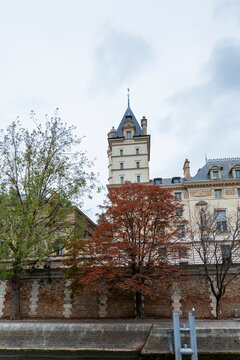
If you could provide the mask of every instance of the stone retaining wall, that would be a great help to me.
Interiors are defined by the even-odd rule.
[[[151,323],[122,322],[110,323],[93,322],[89,323],[59,322],[41,322],[31,321],[25,322],[5,321],[1,321],[1,328],[0,345],[1,351],[8,350],[42,350],[47,351],[52,350],[83,351],[133,352],[144,355],[164,354],[173,352],[173,340],[171,324]],[[209,322],[196,328],[198,348],[198,353],[217,353],[221,352],[230,353],[240,353],[239,343],[240,333],[240,324],[231,324],[225,329],[223,323],[216,326],[216,322],[212,327]],[[188,338],[183,340],[188,343]],[[97,358],[101,357],[98,352]]]
[[[85,291],[77,295],[72,294],[68,287],[69,283],[64,277],[61,269],[51,269],[50,271],[42,270],[36,271],[29,276],[23,279],[21,283],[21,313],[24,318],[64,318],[68,319],[75,318],[128,318],[135,317],[135,307],[134,294],[125,292],[114,292],[98,294],[92,291]],[[184,271],[181,277],[180,283],[173,285],[167,289],[159,289],[159,296],[151,298],[144,296],[144,312],[147,317],[152,317],[171,318],[173,309],[179,311],[182,317],[186,317],[188,312],[194,307],[196,311],[196,318],[212,318],[214,315],[214,299],[210,291],[202,270],[201,266],[187,266]],[[228,289],[222,300],[222,312],[224,318],[232,318],[236,308],[240,314],[240,278],[236,278],[231,284]],[[2,281],[0,284],[0,318],[8,318],[10,314],[10,310],[11,288],[8,283]]]

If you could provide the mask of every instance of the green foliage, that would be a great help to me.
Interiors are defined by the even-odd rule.
[[[88,161],[84,153],[78,151],[73,153],[73,148],[79,144],[81,140],[73,135],[73,127],[67,127],[57,116],[46,121],[44,127],[40,124],[32,131],[22,128],[18,121],[13,122],[5,132],[1,130],[0,145],[0,261],[0,278],[10,278],[40,264],[43,259],[47,257],[60,246],[64,246],[65,242],[74,235],[71,216],[74,211],[74,205],[79,205],[83,195],[96,186],[95,175],[89,171],[92,164]]]

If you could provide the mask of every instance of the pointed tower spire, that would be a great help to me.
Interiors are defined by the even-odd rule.
[[[130,107],[130,97],[129,88],[127,88],[128,94],[127,92],[128,102],[128,110]]]
[[[127,108],[117,129],[112,128],[108,135],[108,141],[109,145],[108,150],[109,168],[109,187],[119,185],[125,182],[125,181],[138,182],[149,184],[149,171],[150,149],[150,135],[147,135],[147,120],[144,116],[141,121],[141,126],[139,124],[130,107],[130,92],[128,87],[127,90]]]

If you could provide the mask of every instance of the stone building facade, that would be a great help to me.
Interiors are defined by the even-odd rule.
[[[154,179],[153,182],[165,188],[171,189],[182,204],[183,216],[187,220],[189,229],[193,229],[199,214],[200,209],[207,209],[216,215],[216,223],[218,232],[217,239],[223,243],[222,247],[227,251],[228,245],[224,241],[229,235],[227,227],[227,222],[231,221],[236,222],[240,215],[240,158],[225,158],[221,159],[211,159],[207,160],[204,166],[200,168],[195,176],[190,177],[190,163],[186,158],[183,168],[183,177],[163,178]],[[191,249],[188,263],[197,264],[201,263],[198,253],[193,249]],[[183,230],[183,237],[182,241],[189,241],[187,234]]]
[[[149,183],[149,171],[150,149],[150,135],[147,134],[147,120],[144,116],[141,121],[141,126],[140,126],[133,113],[130,107],[129,100],[128,102],[128,107],[117,130],[113,127],[108,134],[108,141],[109,145],[108,149],[109,169],[109,186],[113,186],[118,185],[126,181],[146,183],[145,184]]]
[[[198,213],[200,208],[207,207],[210,211],[215,212],[219,227],[219,240],[223,239],[226,234],[226,220],[235,217],[240,216],[240,157],[233,158],[213,159],[207,160],[203,167],[199,169],[196,175],[191,176],[190,169],[190,161],[186,159],[183,166],[183,176],[175,176],[171,178],[160,177],[153,179],[149,179],[150,139],[150,135],[147,134],[147,120],[144,116],[140,126],[133,113],[128,102],[128,107],[117,129],[112,129],[108,134],[108,138],[109,146],[108,150],[109,166],[109,183],[108,187],[118,186],[125,181],[138,182],[146,184],[156,184],[164,188],[172,190],[176,197],[182,203],[182,216],[187,220],[189,229],[191,228]],[[191,264],[197,264],[201,263],[197,252],[191,249],[189,256],[185,261]],[[185,230],[181,227],[179,235],[186,244],[190,242]]]

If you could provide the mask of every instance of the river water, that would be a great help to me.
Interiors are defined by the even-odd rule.
[[[33,358],[30,354],[26,356],[27,355],[20,352],[14,352],[14,354],[7,354],[6,357],[0,353],[0,360],[18,359],[25,360],[61,360],[65,359],[65,360],[69,359],[94,360],[175,360],[174,355],[169,355],[165,354],[161,355],[139,357],[135,354],[128,357],[122,354],[119,356],[113,356],[113,354],[105,354],[101,356],[97,357],[96,354],[88,354],[87,356],[83,355],[79,355],[75,353],[71,354],[71,353],[59,355],[50,355],[42,356],[42,354],[35,354]],[[202,354],[198,356],[198,360],[240,360],[240,353],[238,354]],[[186,357],[182,360],[190,360],[190,357]]]

